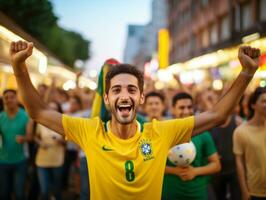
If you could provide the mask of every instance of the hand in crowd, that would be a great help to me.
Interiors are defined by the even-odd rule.
[[[175,175],[180,177],[183,181],[193,180],[196,176],[196,172],[195,168],[191,166],[185,167],[180,167],[176,166],[175,168],[174,166]]]
[[[19,144],[23,144],[25,141],[25,137],[21,135],[17,135],[16,138],[15,138],[17,143]]]
[[[182,170],[179,176],[180,176],[180,177],[183,181],[187,181],[192,180],[197,176],[195,168],[193,166],[189,166],[187,167],[182,169]]]
[[[242,192],[242,200],[250,200],[251,199],[250,195],[248,191],[244,191],[246,192]]]
[[[29,43],[24,41],[20,41],[16,42],[12,42],[10,48],[10,53],[11,61],[13,66],[18,66],[18,64],[25,62],[25,61],[28,57],[32,55],[33,45],[33,43]]]
[[[242,46],[239,48],[238,57],[240,62],[242,66],[243,70],[244,71],[252,75],[253,74],[255,73],[258,68],[259,65],[260,49],[249,47],[251,46]]]

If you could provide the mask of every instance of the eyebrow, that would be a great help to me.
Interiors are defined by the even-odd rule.
[[[137,90],[138,87],[134,85],[130,84],[128,85],[127,86],[127,87],[132,88],[136,88]],[[115,85],[111,87],[111,89],[116,88],[121,88],[123,86],[119,85]]]

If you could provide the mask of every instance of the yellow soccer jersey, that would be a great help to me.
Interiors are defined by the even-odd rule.
[[[192,132],[194,125],[194,117],[163,121],[159,121],[153,120],[152,122],[144,124],[133,137],[125,140],[119,138],[111,132],[108,124],[104,124],[98,117],[89,119],[71,117],[64,115],[62,120],[65,133],[67,139],[75,142],[82,148],[86,155],[89,169],[91,198],[93,200],[146,200],[148,199],[157,200],[161,199],[162,182],[169,148],[177,144],[190,141]]]

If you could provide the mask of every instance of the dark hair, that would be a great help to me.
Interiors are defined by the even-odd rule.
[[[249,114],[248,119],[251,119],[254,115],[254,108],[253,110],[252,105],[256,104],[257,101],[262,94],[266,93],[266,87],[257,87],[250,97],[248,103]]]
[[[161,98],[159,99],[163,102],[161,103],[164,103],[165,98],[162,94],[155,91],[154,91],[147,93],[145,96],[146,101],[149,97],[156,97]]]
[[[107,94],[110,88],[110,83],[112,78],[117,75],[122,74],[128,74],[132,75],[136,77],[138,81],[138,85],[141,93],[143,92],[143,88],[144,82],[143,73],[140,71],[134,66],[127,64],[117,64],[117,65],[110,67],[110,69],[107,74],[105,78],[105,93]]]
[[[4,89],[3,95],[4,95],[9,92],[10,92],[16,95],[17,94],[16,90],[12,89],[6,89],[5,91]]]
[[[176,94],[175,95],[172,100],[172,106],[175,106],[177,101],[183,99],[191,99],[189,100],[193,101],[193,99],[191,95],[185,92],[180,92]]]

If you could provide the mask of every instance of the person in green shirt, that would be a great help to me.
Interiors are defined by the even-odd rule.
[[[176,166],[167,159],[167,165],[165,171],[163,186],[162,199],[165,200],[207,200],[208,196],[207,187],[208,189],[208,175],[218,172],[221,168],[220,162],[215,145],[210,134],[207,131],[199,135],[192,137],[192,141],[195,146],[197,153],[195,159],[190,166],[186,167],[180,167]],[[173,98],[173,114],[175,118],[182,118],[194,115],[193,114],[193,101],[191,96],[188,93],[182,92],[176,94]]]
[[[26,179],[27,169],[27,162],[25,153],[24,148],[24,144],[26,140],[26,133],[28,121],[29,119],[27,113],[21,108],[18,105],[17,95],[15,90],[8,89],[3,92],[3,99],[5,110],[0,113],[0,135],[1,139],[0,150],[0,199],[4,199],[6,200],[11,199],[12,190],[14,187],[15,196],[17,200],[25,199],[24,190],[25,183]]]

